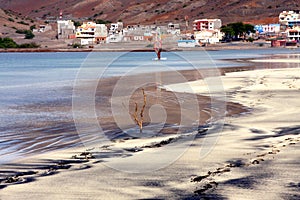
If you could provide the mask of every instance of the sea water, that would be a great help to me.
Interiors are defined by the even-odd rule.
[[[227,59],[240,59],[255,58],[273,54],[288,54],[292,51],[285,49],[263,49],[261,50],[237,50],[203,51],[163,52],[162,56],[168,59],[164,61],[153,61],[155,54],[151,52],[67,52],[54,53],[52,52],[42,53],[0,53],[0,164],[7,162],[21,156],[25,156],[31,153],[38,153],[61,148],[66,148],[78,145],[78,137],[67,133],[68,131],[76,133],[76,129],[72,123],[72,111],[63,109],[64,105],[71,107],[72,101],[72,93],[74,82],[83,67],[87,73],[85,77],[102,78],[114,76],[123,76],[129,73],[141,73],[158,71],[179,70],[201,68],[218,68],[234,66],[246,66],[246,63],[237,63]],[[95,72],[99,72],[99,68],[103,69],[99,75]],[[62,109],[52,110],[56,107],[61,107]],[[291,53],[299,53],[298,49]]]

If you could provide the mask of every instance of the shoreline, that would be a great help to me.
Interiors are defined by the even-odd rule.
[[[274,102],[280,100],[285,91],[293,91],[293,95],[297,95],[297,69],[293,68],[291,73],[285,72],[284,69],[270,69],[263,71],[246,71],[259,68],[256,66],[251,66],[246,70],[243,66],[242,70],[248,73],[241,72],[237,66],[230,69],[225,69],[221,74],[224,76],[225,84],[232,86],[224,89],[229,92],[231,98],[227,101],[232,102],[233,98],[237,98],[236,102],[246,106],[252,109],[250,113],[243,115],[227,117],[224,131],[214,151],[203,162],[209,164],[208,166],[195,167],[200,164],[195,161],[195,154],[199,148],[199,143],[190,149],[186,154],[193,157],[189,158],[185,156],[167,169],[158,171],[157,174],[168,179],[164,173],[176,174],[177,170],[188,170],[178,177],[188,182],[183,185],[172,186],[182,188],[188,188],[187,192],[191,193],[195,193],[196,197],[217,197],[235,195],[237,189],[242,191],[248,196],[247,187],[243,188],[238,188],[228,184],[228,180],[233,180],[242,177],[247,177],[247,170],[255,169],[260,167],[264,170],[264,166],[273,161],[280,162],[277,158],[280,151],[293,151],[293,143],[298,144],[299,140],[297,132],[289,132],[283,129],[285,122],[281,122],[282,131],[288,132],[285,134],[277,136],[272,131],[274,128],[272,123],[263,126],[262,124],[257,125],[253,128],[251,124],[251,119],[254,124],[258,117],[262,120],[264,120],[263,116],[267,116],[268,105],[264,102]],[[50,186],[48,181],[53,184],[57,180],[63,180],[67,177],[77,183],[75,184],[65,183],[75,188],[82,187],[77,180],[85,180],[86,176],[93,174],[98,170],[111,173],[116,171],[106,169],[107,167],[97,162],[102,160],[92,158],[93,154],[79,152],[77,156],[78,160],[60,160],[62,151],[51,154],[58,158],[58,160],[50,162],[47,169],[40,169],[47,174],[58,174],[47,178],[37,177],[39,180],[30,182],[30,180],[35,180],[36,174],[30,173],[18,176],[22,179],[26,177],[30,183],[19,186],[20,192],[16,192],[16,195],[21,195],[23,190],[38,186],[38,182],[42,182],[41,187],[48,185]],[[165,193],[156,187],[150,187],[149,192],[139,193],[132,193],[142,198],[165,197],[169,197],[170,193]],[[142,141],[136,140],[128,147],[123,145],[127,152],[136,152],[132,155],[144,153],[140,150]],[[125,193],[125,189],[118,193],[100,190],[104,196],[112,195],[118,197],[119,195],[126,194],[125,198],[130,198],[130,193],[134,191],[128,187],[129,194]],[[276,86],[284,88],[284,91],[272,89],[274,81],[269,80],[270,77],[280,77],[280,75],[287,78],[281,79],[282,85],[276,83]],[[154,146],[163,146],[175,141],[169,135],[162,140],[155,141]],[[211,128],[204,127],[200,130],[199,137],[203,134],[212,134],[209,129]],[[90,191],[92,196],[99,193],[93,190],[84,189],[83,193],[86,195]],[[129,183],[133,188],[145,186],[138,186],[139,182],[133,180]],[[14,191],[13,186],[2,189],[8,189],[5,197],[9,197],[9,191]],[[120,176],[128,179],[131,175],[115,172]],[[191,166],[182,167],[180,163],[184,163],[189,160]],[[52,185],[50,192],[42,189],[46,194],[54,191],[56,187]],[[188,81],[193,81],[196,77],[191,75],[191,72],[185,72],[191,76]],[[247,84],[239,89],[235,88],[238,83]],[[200,86],[197,90],[197,85],[192,86],[196,91],[204,91]],[[128,142],[119,140],[116,145],[121,145]],[[105,152],[114,147],[101,147]],[[113,181],[105,187],[111,187],[117,183]],[[97,182],[89,182],[91,187],[97,186]],[[297,122],[290,122],[291,129]],[[275,192],[272,186],[268,185],[271,192]],[[77,194],[74,188],[70,190],[74,192],[70,196]],[[277,71],[277,75],[271,76],[273,71]],[[235,184],[242,184],[243,178]],[[244,146],[239,145],[236,141],[240,141]],[[224,148],[231,150],[228,152],[224,152]],[[162,184],[158,179],[155,184]],[[142,178],[142,175],[138,175],[138,179]],[[260,192],[252,197],[259,196]],[[263,144],[257,144],[261,140]],[[40,158],[45,159],[44,154]],[[72,178],[74,174],[78,178]],[[174,200],[175,198],[178,194],[174,194]],[[291,102],[296,104],[296,100]],[[255,145],[259,146],[259,151]],[[200,169],[201,173],[196,173]],[[150,179],[147,175],[145,179]],[[257,176],[253,178],[259,180]],[[15,197],[12,193],[10,197]],[[277,95],[278,91],[282,93]],[[278,128],[281,125],[276,124]],[[190,178],[192,182],[188,183]],[[258,190],[252,189],[252,192]],[[253,92],[247,93],[248,90]],[[246,197],[241,195],[240,198]],[[80,171],[86,168],[87,170]],[[263,93],[264,90],[268,92]],[[257,137],[257,139],[250,139]],[[217,169],[214,170],[215,165]],[[189,195],[185,193],[182,195]]]
[[[106,44],[103,46],[97,46],[94,48],[42,48],[12,49],[14,48],[8,49],[0,49],[0,53],[9,52],[126,52],[130,51],[135,52],[154,52],[153,47],[143,47],[143,43],[139,44],[119,43],[114,43],[109,46]],[[205,47],[183,48],[178,47],[173,45],[166,44],[163,50],[167,52],[182,51],[209,51],[228,50],[232,50],[255,49],[270,49],[270,46],[259,46],[260,43],[238,42],[231,43],[225,43],[213,44]],[[285,49],[283,46],[281,49]],[[277,47],[273,49],[278,49]]]

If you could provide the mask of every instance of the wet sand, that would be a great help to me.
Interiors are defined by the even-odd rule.
[[[72,100],[68,100],[49,102],[42,102],[38,104],[25,105],[21,107],[16,107],[12,109],[17,109],[25,113],[60,113],[61,118],[55,120],[34,122],[29,121],[25,124],[19,124],[12,128],[12,132],[5,135],[1,140],[9,142],[14,138],[18,138],[10,145],[15,147],[13,152],[20,152],[22,157],[37,153],[43,153],[49,151],[77,146],[82,146],[73,119],[68,116],[72,116]],[[149,114],[149,109],[154,105],[161,105],[166,111],[167,115],[166,124],[166,128],[161,130],[161,133],[177,133],[178,128],[172,128],[173,125],[180,124],[181,114],[179,98],[186,101],[194,100],[195,96],[188,94],[178,94],[159,89],[154,83],[143,86],[147,96],[147,104],[145,110],[145,125],[150,121]],[[111,139],[114,137],[124,137],[115,133],[122,133],[112,116],[111,103],[112,92],[121,77],[114,77],[112,78],[103,79],[99,82],[96,80],[98,87],[95,99],[96,103],[96,107],[97,118],[103,130]],[[198,107],[200,115],[198,125],[205,125],[211,117],[211,101],[209,97],[197,95]],[[141,107],[142,97],[141,88],[137,88],[132,94],[130,98],[130,109],[123,112],[134,113],[134,103],[137,102]],[[186,71],[180,71],[184,78],[188,81],[196,80],[202,77],[199,71],[191,70]],[[149,74],[139,75],[128,77],[137,82],[141,81],[147,83],[158,75],[154,73]],[[246,111],[240,105],[228,103],[228,114],[231,115]],[[159,74],[161,80],[170,83],[177,81],[171,78],[176,72],[163,72]],[[91,84],[94,84],[94,80],[86,82],[81,90],[91,90]],[[92,141],[98,136],[93,133],[86,133],[81,137],[85,137]],[[128,126],[128,128],[137,127],[132,123],[123,126]],[[130,85],[125,85],[127,90],[131,90]],[[227,71],[232,70],[237,70],[234,68],[228,68]],[[218,116],[214,112],[213,117]],[[210,70],[203,70],[208,73]],[[86,116],[84,120],[89,120]],[[192,129],[192,127],[187,127],[187,129]]]
[[[134,104],[136,101],[141,108],[142,98],[141,88],[143,88],[147,96],[147,103],[145,108],[144,123],[146,127],[151,120],[149,114],[149,109],[154,105],[161,105],[165,110],[167,114],[164,125],[156,134],[163,135],[165,134],[176,135],[197,130],[198,128],[205,127],[209,121],[222,114],[212,111],[211,99],[207,96],[195,95],[169,92],[158,87],[157,83],[151,83],[152,78],[159,76],[162,83],[175,83],[178,81],[171,78],[179,73],[187,81],[199,80],[205,74],[210,74],[210,70],[206,69],[201,71],[195,70],[189,70],[177,72],[165,72],[140,75],[133,75],[127,78],[137,81],[142,77],[142,81],[148,84],[134,90],[130,97],[129,113],[133,113],[135,108]],[[58,121],[53,121],[24,124],[17,129],[28,130],[22,135],[9,133],[7,140],[17,137],[15,145],[15,152],[20,152],[22,157],[29,157],[36,154],[43,153],[51,151],[67,149],[71,147],[83,147],[82,140],[86,143],[94,141],[100,138],[101,134],[89,133],[89,132],[79,135],[76,131],[76,127],[73,121],[67,118],[63,118]],[[113,117],[111,107],[111,98],[113,90],[121,77],[111,77],[113,78],[102,79],[99,83],[96,79],[98,85],[95,98],[97,119],[103,131],[111,141],[117,141],[126,139],[133,139],[133,137],[123,133],[116,123]],[[26,112],[56,112],[67,113],[71,112],[72,108],[71,102],[66,101],[64,102],[51,102],[32,105],[28,105],[18,108]],[[181,108],[180,101],[185,101],[187,102],[197,100],[198,111],[194,110],[195,112],[199,112],[199,120],[196,126],[177,127],[181,124],[183,110],[182,112]],[[244,107],[236,103],[227,102],[227,115],[235,115],[247,111]],[[6,178],[14,175],[14,170],[4,170],[1,174],[2,186]],[[90,84],[94,84],[94,80],[87,81],[81,89],[85,91],[91,89]],[[217,72],[222,74],[226,71],[236,71],[238,68],[228,68]],[[135,124],[131,123],[124,126],[128,128],[138,129]],[[54,160],[46,163],[44,167],[58,162]],[[127,90],[135,86],[125,85]],[[85,121],[94,120],[85,117]],[[247,68],[242,69],[247,71]],[[23,168],[26,169],[26,164]],[[163,141],[165,139],[158,139]]]

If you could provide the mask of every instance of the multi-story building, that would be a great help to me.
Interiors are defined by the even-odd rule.
[[[193,23],[194,36],[197,41],[199,41],[199,43],[203,43],[205,44],[210,43],[210,44],[219,42],[222,39],[223,35],[220,30],[222,23],[220,19],[198,19],[200,20],[195,20]]]
[[[74,34],[75,32],[75,27],[73,21],[69,20],[58,20],[57,23],[58,31],[57,29],[58,36],[57,34],[58,39],[68,39],[70,35]]]
[[[213,30],[220,29],[222,25],[221,19],[198,19],[193,22],[193,30],[196,31]]]
[[[105,24],[97,24],[93,22],[84,22],[82,25],[77,28],[76,33],[76,38],[82,39],[81,40],[81,45],[86,45],[91,44],[100,43],[105,41],[107,37],[107,28]]]
[[[139,41],[152,40],[149,38],[152,38],[151,27],[152,26],[146,25],[128,25],[127,28],[123,29],[124,36],[123,40],[124,42],[135,41]]]
[[[279,20],[280,24],[281,24],[287,27],[300,26],[300,11],[284,11],[282,12],[281,12],[279,16]]]
[[[298,27],[294,27],[296,28],[290,29],[291,28],[287,29],[286,33],[287,35],[287,39],[290,41],[295,41],[300,42],[300,28]]]
[[[279,17],[279,21],[282,26],[282,29],[285,30],[287,41],[295,41],[300,42],[300,11],[284,11],[280,13]]]
[[[123,27],[123,22],[119,22],[115,23],[111,23],[109,31],[109,34],[113,34],[118,33],[121,31],[122,31]]]

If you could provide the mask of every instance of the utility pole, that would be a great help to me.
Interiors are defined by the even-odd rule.
[[[189,18],[186,14],[185,18],[186,26],[186,33],[187,35],[188,25],[188,18]]]

